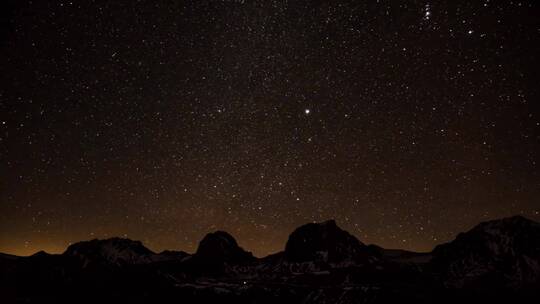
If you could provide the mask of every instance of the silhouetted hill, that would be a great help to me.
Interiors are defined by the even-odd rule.
[[[373,262],[376,258],[361,241],[347,232],[339,228],[334,220],[330,220],[322,223],[309,223],[298,228],[290,235],[285,248],[285,257],[292,262],[321,261],[321,262],[337,264],[344,263],[366,263]]]
[[[89,264],[104,264],[120,266],[126,264],[141,264],[151,262],[155,253],[148,249],[139,241],[134,241],[129,239],[117,238],[109,238],[111,239],[101,240],[96,239],[88,241],[79,242],[69,246],[63,254],[65,256],[78,258],[83,263],[83,267]]]
[[[235,239],[229,233],[222,231],[216,231],[216,232],[207,234],[201,241],[195,254],[195,257],[201,259],[208,261],[220,262],[237,263],[248,262],[254,259],[252,254],[239,247]]]
[[[192,276],[199,276],[203,275],[210,276],[222,276],[228,273],[235,273],[235,267],[249,263],[257,260],[251,253],[246,251],[239,246],[234,238],[226,232],[222,231],[217,231],[207,234],[200,242],[198,248],[195,254],[186,260],[183,264],[183,270]]]
[[[166,251],[156,254],[144,246],[141,242],[118,238],[84,241],[72,245],[62,254],[37,253],[29,257],[22,257],[0,254],[0,293],[4,303],[107,303],[111,302],[148,303],[164,302],[195,303],[453,303],[499,302],[530,303],[539,301],[540,279],[540,224],[521,217],[513,217],[482,223],[465,233],[459,234],[454,241],[438,246],[430,253],[418,253],[395,249],[386,249],[373,245],[367,246],[332,221],[306,224],[296,229],[289,237],[284,251],[259,259],[240,247],[232,235],[219,231],[206,235],[193,255],[178,251]]]
[[[540,224],[520,216],[515,216],[507,218],[485,222],[478,225],[468,232],[460,233],[454,241],[437,246],[433,251],[433,262],[436,268],[442,275],[445,283],[449,286],[460,288],[467,287],[483,287],[489,289],[494,287],[515,288],[519,289],[524,287],[539,288],[540,276]]]

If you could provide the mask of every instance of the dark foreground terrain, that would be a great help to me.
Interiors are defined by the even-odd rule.
[[[431,253],[417,253],[398,250],[388,250],[372,245],[366,245],[347,232],[342,230],[332,221],[301,226],[291,234],[284,251],[260,259],[239,247],[231,235],[221,231],[208,234],[201,242],[195,254],[172,251],[155,253],[144,247],[141,242],[118,238],[86,241],[71,245],[63,254],[55,255],[39,252],[29,257],[22,257],[0,254],[0,302],[7,303],[298,303],[540,303],[540,224],[522,217],[518,216],[482,223],[465,233],[460,233],[454,241],[437,246]]]

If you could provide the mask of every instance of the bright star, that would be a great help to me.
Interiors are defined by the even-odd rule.
[[[430,4],[426,4],[424,8],[424,20],[429,20],[431,17],[431,8]]]

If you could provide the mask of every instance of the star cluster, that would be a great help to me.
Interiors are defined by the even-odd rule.
[[[540,87],[540,9],[535,1],[210,1],[6,1],[2,10],[0,78],[0,251],[26,255],[42,249],[57,253],[76,240],[122,236],[140,240],[154,250],[175,249],[193,251],[204,234],[219,229],[231,232],[242,246],[260,256],[282,249],[289,233],[301,223],[333,219],[364,242],[395,248],[427,250],[482,220],[517,214],[540,220]]]

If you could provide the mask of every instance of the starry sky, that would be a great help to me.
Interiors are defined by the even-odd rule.
[[[289,233],[300,224],[331,219],[366,243],[375,243],[385,247],[427,251],[481,221],[518,214],[540,221],[540,4],[536,1],[303,1],[202,0],[192,1],[38,1],[2,0],[0,43],[0,252],[28,255],[40,250],[62,252],[68,244],[81,240],[119,236],[140,240],[152,250],[174,249],[192,252],[205,234],[218,229],[232,233],[243,247],[261,256],[283,249]]]

